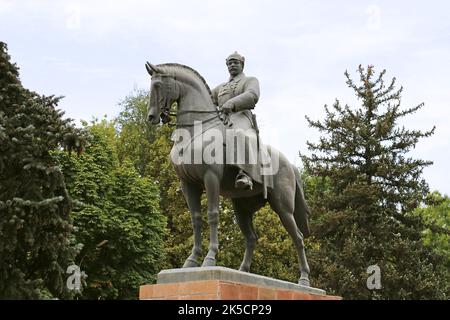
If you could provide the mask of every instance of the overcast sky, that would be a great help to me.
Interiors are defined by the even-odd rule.
[[[143,65],[147,60],[155,64],[173,62],[184,64],[196,69],[213,88],[228,78],[224,58],[236,50],[246,57],[245,73],[260,79],[261,95],[256,112],[264,141],[277,147],[294,163],[302,165],[297,152],[307,152],[306,140],[316,141],[319,133],[306,125],[305,114],[314,119],[324,119],[324,104],[331,105],[337,97],[343,104],[358,105],[353,93],[345,84],[344,70],[348,70],[355,79],[358,65],[374,65],[376,71],[387,70],[386,81],[394,77],[404,87],[402,105],[407,108],[425,102],[423,109],[401,122],[408,128],[426,130],[436,125],[435,135],[420,142],[410,156],[434,161],[434,165],[424,170],[424,175],[432,190],[450,194],[450,1],[267,1],[263,0],[193,1],[113,1],[58,1],[0,0],[0,40],[7,43],[12,60],[18,64],[23,85],[42,94],[65,95],[60,107],[70,118],[87,120],[107,114],[110,119],[121,111],[117,103],[136,89],[149,88],[149,78]]]

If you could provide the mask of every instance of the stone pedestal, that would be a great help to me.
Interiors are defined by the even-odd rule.
[[[201,267],[197,268],[172,269],[161,271],[158,275],[157,284],[151,285],[144,285],[140,287],[139,299],[144,300],[341,300],[341,297],[326,295],[325,291],[317,288],[308,287],[293,283],[222,267]]]

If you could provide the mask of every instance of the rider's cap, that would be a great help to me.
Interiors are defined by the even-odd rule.
[[[243,63],[245,62],[245,58],[242,56],[236,51],[235,52],[228,56],[226,60],[226,63],[228,63],[228,61],[233,59],[241,61]]]

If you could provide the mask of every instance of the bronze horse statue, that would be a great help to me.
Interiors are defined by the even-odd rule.
[[[309,210],[305,200],[299,173],[286,157],[272,147],[266,146],[271,154],[278,152],[278,170],[273,177],[273,188],[267,190],[267,200],[264,196],[263,185],[256,183],[252,190],[237,190],[234,184],[237,168],[231,164],[206,162],[202,159],[200,163],[181,163],[172,159],[173,165],[181,183],[181,189],[187,202],[193,224],[194,242],[192,252],[182,267],[198,267],[197,259],[201,256],[201,195],[205,190],[207,199],[208,222],[210,229],[210,240],[207,254],[201,266],[215,266],[217,253],[219,248],[218,238],[219,196],[231,198],[237,222],[246,239],[246,248],[243,260],[239,270],[249,272],[254,249],[257,239],[253,224],[253,214],[268,201],[271,207],[278,215],[283,225],[291,237],[298,253],[300,275],[299,284],[309,286],[309,275],[310,271],[305,254],[303,238],[309,235],[308,215]],[[210,130],[224,130],[226,127],[220,113],[211,98],[211,92],[203,77],[190,67],[174,63],[155,65],[146,62],[146,68],[151,77],[151,82],[148,112],[148,120],[153,124],[159,124],[161,119],[165,120],[172,111],[173,103],[178,103],[175,113],[177,128],[188,130],[193,138],[190,142],[194,149],[204,147],[204,142],[195,143],[195,139],[199,139]],[[200,123],[206,127],[201,135],[194,136],[194,123]],[[181,151],[174,146],[171,151],[172,157]]]

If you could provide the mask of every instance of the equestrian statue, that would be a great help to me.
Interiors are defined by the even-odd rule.
[[[310,271],[304,249],[304,238],[310,234],[308,222],[309,209],[305,200],[300,176],[297,169],[283,154],[272,147],[261,143],[256,118],[252,111],[259,99],[260,92],[258,80],[254,77],[248,77],[243,73],[245,58],[236,52],[225,59],[230,76],[228,81],[211,90],[202,76],[196,71],[188,66],[172,63],[153,65],[147,62],[146,68],[151,77],[150,94],[148,110],[148,120],[153,124],[170,122],[170,115],[176,116],[175,130],[172,139],[174,143],[170,155],[173,166],[180,180],[181,190],[186,200],[191,216],[194,235],[193,251],[185,261],[183,267],[197,267],[201,252],[201,195],[205,190],[207,199],[208,222],[210,230],[210,235],[208,251],[201,266],[215,266],[218,249],[219,196],[231,199],[237,222],[246,240],[246,250],[239,270],[249,272],[253,254],[257,239],[253,224],[253,214],[268,202],[270,206],[278,215],[283,225],[292,239],[298,254],[300,275],[299,284],[309,286],[309,275]]]

